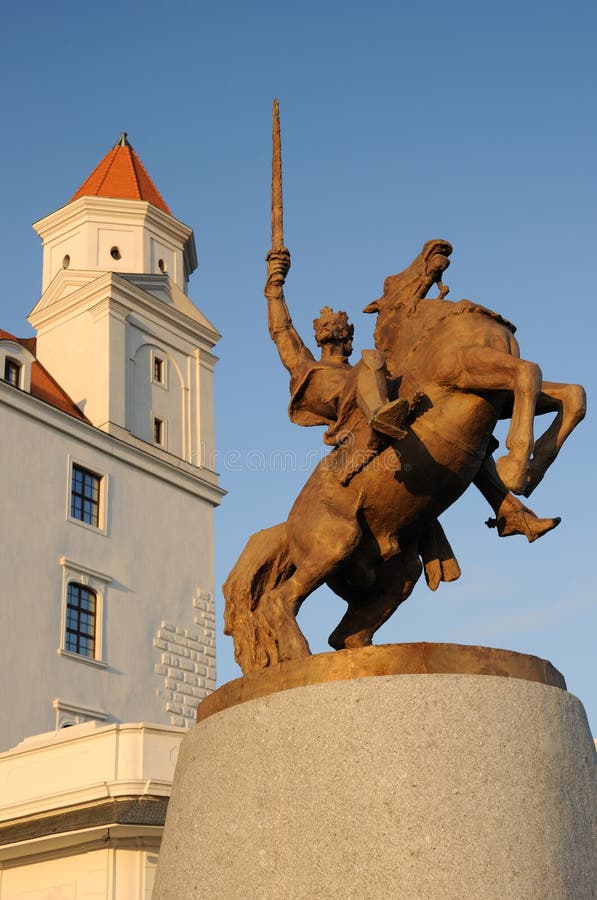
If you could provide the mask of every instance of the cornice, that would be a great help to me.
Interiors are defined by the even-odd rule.
[[[200,354],[200,360],[202,364],[207,364],[208,368],[213,369],[215,365],[219,360],[219,358],[208,350],[200,348],[199,352]]]
[[[113,302],[120,302],[121,308],[133,312],[151,313],[158,324],[167,321],[179,331],[185,333],[192,342],[198,340],[211,349],[220,338],[220,334],[182,312],[174,306],[144,290],[128,278],[148,277],[165,280],[169,276],[146,276],[141,273],[129,273],[117,274],[113,272],[79,272],[86,279],[82,284],[58,300],[51,299],[59,293],[62,280],[69,280],[64,271],[58,273],[27,317],[28,321],[38,332],[55,327],[63,320],[79,314],[106,299]]]
[[[101,581],[105,584],[109,584],[112,580],[111,576],[105,574],[76,562],[62,555],[59,560],[59,564],[65,569],[79,572]],[[89,710],[89,712],[98,712],[95,710]],[[75,707],[80,710],[81,706]],[[66,708],[64,703],[62,708]]]
[[[57,792],[40,795],[24,801],[1,806],[0,833],[8,827],[10,823],[41,814],[61,810],[65,812],[70,809],[96,805],[121,798],[132,797],[144,798],[148,796],[162,799],[169,797],[173,781],[151,778],[138,778],[89,783],[80,787],[68,788]]]
[[[12,843],[0,848],[0,870],[22,865],[25,858],[29,865],[51,859],[61,859],[73,853],[104,849],[108,847],[121,849],[158,851],[164,826],[134,825],[111,825],[47,835],[29,840]]]
[[[157,314],[158,318],[168,317],[180,327],[194,336],[201,337],[212,348],[222,335],[216,331],[191,318],[171,304],[162,301],[125,278],[114,274],[114,284],[120,288],[124,295],[136,300],[138,307],[146,311],[151,311]]]
[[[162,211],[147,201],[87,196],[79,199],[60,208],[34,223],[32,227],[45,243],[67,228],[74,228],[85,221],[106,220],[114,224],[119,222],[141,225],[150,224],[160,230],[167,232],[185,244],[193,234],[192,228],[174,217]]]
[[[15,759],[24,755],[47,753],[49,749],[55,749],[66,744],[70,745],[82,743],[87,744],[94,739],[99,738],[103,739],[120,734],[134,734],[142,738],[152,735],[157,735],[161,737],[182,737],[187,731],[186,727],[141,721],[137,722],[98,724],[94,722],[89,722],[67,729],[28,736],[16,746],[0,752],[0,763],[7,759]]]
[[[130,312],[129,307],[112,296],[103,296],[94,304],[89,307],[89,311],[93,319],[102,318],[109,315],[111,317],[122,323],[126,322]]]
[[[144,279],[167,279],[167,276],[163,276],[129,273],[115,274],[115,284],[123,284],[130,285],[133,290],[130,294],[146,309],[153,308],[160,318],[163,314],[164,308],[172,314],[172,318],[185,327],[195,335],[200,336],[212,347],[220,340],[221,334],[217,331],[189,298],[184,295],[190,304],[197,310],[204,322],[194,318],[181,311],[172,303],[162,300],[150,292],[143,289],[134,279],[140,278]],[[173,291],[178,290],[183,293],[174,283],[171,287],[167,280],[164,284]],[[188,323],[192,323],[191,327]]]
[[[34,328],[38,329],[55,319],[61,317],[64,312],[84,306],[91,300],[97,300],[101,296],[108,295],[112,280],[110,272],[99,272],[91,270],[78,270],[74,279],[72,270],[61,270],[56,275],[28,315],[27,319]],[[62,289],[72,284],[76,285],[72,290],[57,299]]]
[[[216,473],[202,467],[195,467],[183,460],[129,435],[126,440],[95,427],[71,416],[35,397],[0,382],[0,406],[5,405],[20,414],[40,422],[111,457],[160,480],[165,481],[215,506],[219,505],[226,491],[219,487]]]

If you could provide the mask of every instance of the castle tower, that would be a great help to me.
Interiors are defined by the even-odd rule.
[[[43,242],[42,296],[28,318],[37,332],[37,355],[94,426],[130,443],[137,438],[196,466],[213,466],[213,415],[211,405],[211,386],[214,361],[211,349],[220,336],[187,296],[188,279],[198,265],[192,230],[173,216],[124,133],[66,205],[33,225]]]
[[[82,722],[144,722],[182,726],[192,724],[197,703],[215,684],[215,644],[213,598],[213,510],[222,496],[214,469],[213,348],[220,335],[187,296],[188,279],[197,265],[193,231],[174,217],[124,134],[66,205],[33,225],[43,242],[43,293],[29,316],[38,338],[21,340],[0,331],[0,423],[4,437],[0,445],[0,466],[4,476],[0,541],[9,551],[1,568],[6,623],[13,638],[2,662],[8,677],[18,672],[18,694],[1,734],[0,751],[31,735]]]

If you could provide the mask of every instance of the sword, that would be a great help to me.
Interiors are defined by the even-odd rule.
[[[283,232],[283,209],[282,176],[281,144],[280,131],[279,108],[278,100],[274,99],[273,103],[272,126],[272,178],[271,201],[271,247],[273,251],[282,249],[284,245]]]

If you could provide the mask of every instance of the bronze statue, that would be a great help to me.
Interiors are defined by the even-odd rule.
[[[281,162],[278,112],[275,103],[272,193],[272,249],[267,257],[268,326],[282,361],[291,374],[289,416],[298,425],[326,424],[325,442],[333,448],[316,468],[293,505],[287,521],[252,536],[223,587],[226,599],[225,632],[234,636],[235,656],[245,673],[310,653],[295,618],[302,603],[323,582],[348,603],[348,610],[328,641],[335,650],[369,645],[375,632],[410,594],[423,569],[430,588],[459,577],[460,569],[437,517],[474,482],[490,504],[496,517],[487,521],[502,536],[524,534],[531,542],[556,526],[560,519],[539,519],[511,493],[529,496],[550,466],[568,435],[585,414],[585,396],[581,386],[544,382],[538,365],[521,359],[512,324],[499,315],[471,301],[450,302],[441,279],[453,247],[445,240],[431,240],[405,270],[385,280],[383,295],[364,309],[377,315],[374,350],[366,350],[355,366],[350,365],[353,331],[346,314],[324,307],[313,324],[322,359],[316,361],[295,330],[282,292],[291,257],[283,244]],[[498,419],[511,419],[505,454],[494,463],[491,453],[498,446],[492,434]],[[533,437],[534,415],[555,411],[554,422],[536,442]],[[435,283],[440,288],[437,299],[425,299]]]

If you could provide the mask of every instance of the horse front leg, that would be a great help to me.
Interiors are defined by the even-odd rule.
[[[437,360],[436,365],[440,371],[441,381],[447,386],[474,393],[507,391],[513,393],[513,403],[511,421],[506,440],[507,454],[498,459],[496,465],[499,476],[508,490],[519,494],[524,492],[528,481],[530,457],[534,447],[533,426],[536,404],[542,381],[541,370],[537,364],[521,359],[506,352],[489,347],[465,346],[457,350],[449,360]]]
[[[540,438],[536,441],[532,458],[530,464],[528,481],[524,494],[528,497],[539,483],[557,456],[564,442],[572,431],[584,418],[586,411],[586,394],[581,385],[549,382],[543,381],[536,403],[536,415],[556,412],[555,419]]]

